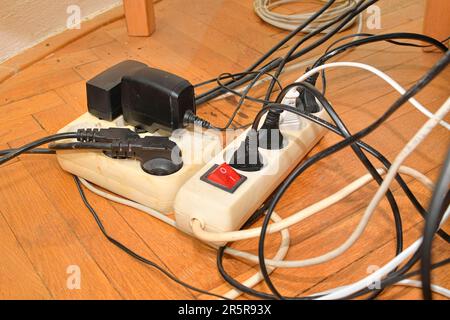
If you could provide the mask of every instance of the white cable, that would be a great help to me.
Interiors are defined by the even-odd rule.
[[[253,5],[255,13],[264,21],[276,27],[286,30],[293,31],[300,25],[304,23],[317,12],[313,12],[290,14],[282,14],[271,11],[276,7],[291,3],[302,2],[302,0],[281,0],[277,1],[265,0],[254,0]],[[355,8],[357,3],[357,0],[341,0],[343,1],[338,1],[302,30],[303,33],[310,33],[315,31],[333,20],[334,20],[346,12]],[[342,31],[348,28],[354,23],[355,19],[353,19],[343,27],[341,31]],[[324,30],[320,33],[328,33],[332,27]]]
[[[417,280],[407,279],[405,279],[401,281],[394,284],[394,285],[401,286],[408,286],[412,287],[421,288],[422,286],[422,282]],[[433,284],[431,284],[431,290],[437,293],[450,299],[450,290],[446,288]]]
[[[282,221],[275,212],[274,223],[269,228],[268,233],[272,233],[282,231],[282,241],[278,254],[272,259],[266,259],[266,264],[270,267],[282,267],[287,268],[304,266],[305,263],[310,263],[310,260],[298,261],[282,261],[288,250],[289,234],[283,234],[289,226],[299,222],[309,216],[336,203],[373,180],[372,175],[368,174],[350,184],[345,188],[333,195],[318,202],[318,204],[323,203],[324,206],[319,205],[307,215],[299,215],[300,219],[295,218],[295,214],[288,218]],[[112,201],[132,207],[150,214],[152,216],[176,228],[176,221],[155,210],[140,204],[111,194],[98,189],[81,177],[80,179],[83,185],[92,192],[96,194]],[[402,166],[399,172],[413,177],[417,179],[429,189],[433,189],[433,183],[425,176],[419,172],[411,168]],[[236,257],[242,258],[250,261],[256,263],[258,262],[258,256],[249,253],[231,248],[227,248],[225,252]],[[259,275],[255,275],[248,280],[248,287],[251,287],[251,283],[257,283],[261,280]],[[254,228],[255,236],[259,236],[260,228]],[[214,242],[213,239],[202,239],[208,242]],[[377,171],[381,174],[384,174],[383,168]],[[194,228],[194,235],[198,232],[196,225]],[[301,213],[308,209],[307,207],[298,213]],[[235,294],[230,291],[230,295]],[[222,241],[233,242],[227,240]],[[243,230],[248,231],[253,229]]]
[[[276,254],[272,259],[276,261],[283,260],[287,254],[289,248],[290,242],[290,238],[288,229],[285,229],[280,232],[282,237],[280,246]],[[251,288],[259,283],[264,279],[260,271],[248,279],[241,284],[247,287]],[[233,299],[237,298],[242,293],[236,289],[232,289],[223,296],[229,299]],[[241,251],[230,248],[226,248],[225,252],[229,254],[238,253],[244,253]],[[277,214],[273,212],[271,219],[275,222],[281,221],[281,217]],[[269,267],[267,271],[270,275],[275,269],[275,268]]]
[[[296,82],[302,82],[311,76],[325,69],[332,68],[345,67],[349,67],[362,69],[370,72],[376,75],[382,79],[394,88],[398,92],[402,95],[406,93],[406,89],[385,73],[378,69],[372,66],[363,63],[353,62],[335,62],[322,65],[312,69],[300,77]],[[429,118],[434,117],[433,113],[425,107],[414,98],[410,98],[408,101],[419,111]],[[441,119],[440,124],[448,130],[450,130],[450,124],[442,120]]]
[[[336,289],[330,291],[332,292],[322,297],[319,297],[318,300],[327,300],[340,299],[353,294],[377,282],[396,268],[402,263],[410,256],[416,252],[422,243],[423,237],[417,240],[411,245],[389,262],[384,266],[373,273],[367,277],[353,284]],[[449,206],[442,220],[441,226],[445,223],[450,215],[450,208]]]
[[[433,118],[429,119],[400,152],[392,164],[380,187],[366,209],[364,216],[370,216],[384,196],[401,165],[406,159],[429,134],[434,127],[438,125],[440,119],[444,118],[446,114],[450,111],[450,99],[449,97],[439,109]],[[368,283],[372,283],[381,279],[405,260],[410,255],[416,251],[422,242],[422,237],[384,266],[367,277],[345,288],[333,292],[318,299],[339,299],[350,295],[366,287]],[[346,243],[352,238],[362,232],[360,224]],[[450,213],[450,206],[446,212],[441,224],[445,222]]]
[[[402,86],[389,76],[385,73],[378,69],[372,66],[363,63],[353,62],[335,62],[322,65],[312,69],[300,77],[296,82],[302,82],[311,76],[325,69],[331,68],[342,67],[349,67],[362,69],[370,72],[376,75],[385,81],[390,85],[397,91],[402,95],[404,95],[406,91]],[[410,98],[408,101],[418,110],[422,113],[429,118],[433,118],[435,115],[425,107],[421,104],[414,98]],[[446,121],[442,121],[439,123],[447,129],[450,130],[450,126]]]
[[[103,191],[95,187],[83,178],[78,177],[83,185],[89,190],[94,193],[100,196],[115,202],[118,203],[135,208],[136,209],[145,212],[154,217],[176,228],[176,224],[174,220],[168,217],[162,213],[133,201],[120,197],[114,195]]]
[[[422,282],[417,280],[405,279],[398,282],[392,284],[392,285],[399,286],[404,286],[420,288],[422,287]],[[431,290],[435,292],[448,298],[450,298],[450,290],[446,288],[433,284],[431,284]],[[310,297],[320,296],[328,294],[348,287],[349,286],[341,286],[336,288],[312,294]]]

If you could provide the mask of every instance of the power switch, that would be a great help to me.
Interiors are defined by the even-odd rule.
[[[215,165],[203,175],[200,179],[203,181],[213,185],[225,191],[232,193],[244,182],[247,178],[234,170],[231,166],[226,163],[219,165]]]

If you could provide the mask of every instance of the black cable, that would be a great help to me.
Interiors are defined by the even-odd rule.
[[[350,137],[351,135],[347,128],[332,106],[328,101],[315,87],[310,84],[305,82],[297,85],[303,88],[314,95],[321,103],[324,108],[338,128],[344,138]],[[386,198],[387,198],[392,210],[396,227],[396,237],[397,241],[396,248],[396,255],[400,253],[403,249],[402,222],[398,206],[392,193],[389,189],[386,193]],[[357,143],[350,145],[354,152],[368,171],[373,177],[376,182],[381,186],[383,179],[358,145]]]
[[[211,83],[216,83],[223,89],[227,92],[242,98],[243,94],[233,89],[226,84],[221,81],[232,78],[231,79],[235,80],[238,76],[245,75],[249,75],[256,76],[260,73],[262,69],[256,71],[241,72],[232,74],[230,73],[223,73],[216,77],[194,85],[194,87],[199,87]],[[267,103],[268,101],[258,98],[247,95],[244,99],[260,103]],[[275,79],[276,82],[279,87],[282,88],[281,82],[277,79],[269,72],[264,72],[265,75]]]
[[[332,50],[327,52],[315,62],[312,68],[314,68],[324,63],[328,60],[339,54],[344,52],[349,49],[363,45],[377,42],[382,41],[391,41],[396,39],[405,40],[416,40],[428,43],[434,46],[443,52],[447,52],[448,48],[436,39],[429,37],[425,35],[414,33],[403,33],[392,33],[377,35],[355,40],[348,43],[342,45]]]
[[[269,69],[273,66],[270,64],[263,68],[262,68],[260,72],[258,72],[254,79],[252,81],[246,88],[243,92],[239,101],[235,109],[225,126],[221,128],[215,128],[223,131],[229,128],[233,122],[238,113],[245,101],[250,91],[263,74],[267,74]],[[276,80],[279,85],[282,91],[282,87],[278,79],[273,78],[275,82]],[[223,86],[222,85],[218,79],[218,81],[219,85]]]
[[[70,142],[68,143],[53,143],[49,145],[49,148],[53,150],[102,150],[104,151],[113,149],[112,148],[112,143],[108,142]]]
[[[244,94],[237,91],[222,82],[223,78],[219,76],[216,80],[217,84],[227,92],[237,96],[241,98],[244,97],[245,100],[248,100],[259,103],[270,103],[270,101],[258,98],[252,97],[247,94],[245,97]],[[281,91],[282,87],[281,83],[278,78],[276,78],[271,74],[267,72],[263,72],[265,75],[269,76],[275,80]],[[262,71],[254,71],[252,72],[246,72],[249,74],[255,74],[257,77],[261,72]],[[252,81],[254,80],[253,84],[248,86],[247,88],[253,88],[253,87],[257,81],[255,81],[256,76]],[[227,74],[222,74],[225,75]]]
[[[439,225],[445,212],[450,204],[450,195],[449,191],[450,177],[450,150],[447,151],[447,156],[442,169],[432,197],[429,209],[429,214],[426,219],[423,235],[422,252],[420,269],[422,284],[422,291],[424,299],[428,300],[432,300],[431,281],[431,269],[430,269],[432,262],[432,247],[433,239],[437,229],[439,229]]]
[[[373,0],[366,2],[362,0],[356,4],[355,8],[347,11],[340,16],[319,28],[306,36],[294,45],[285,56],[279,66],[275,73],[275,77],[279,77],[287,62],[297,59],[303,55],[309,52],[319,46],[325,42],[338,32],[345,26],[355,17],[367,8],[377,2],[379,0]],[[294,54],[297,49],[304,43],[312,37],[340,22],[340,24],[331,31],[324,35],[324,36],[307,47]],[[266,95],[266,100],[269,100],[274,88],[275,83],[272,81],[269,85]]]
[[[300,83],[296,82],[286,86],[280,93],[276,101],[281,102],[285,95],[293,88],[302,87],[309,92],[324,106],[329,110],[334,113],[334,117],[338,116],[329,102],[321,92],[319,92],[317,88],[307,83]],[[289,106],[280,105],[276,107],[281,110],[293,113],[322,126],[334,133],[343,136],[337,127],[327,122],[322,119],[300,111]],[[428,214],[401,176],[398,173],[395,178],[409,200],[424,219]],[[384,167],[389,170],[391,163],[378,151],[371,146],[359,140],[356,145],[368,152],[383,164]],[[445,241],[450,243],[450,235],[441,229],[438,231],[438,235]]]
[[[361,45],[382,41],[386,41],[397,45],[417,47],[426,47],[421,45],[410,43],[397,41],[394,39],[415,40],[429,43],[429,46],[434,46],[443,52],[447,50],[446,46],[442,44],[445,40],[441,42],[425,35],[414,33],[392,33],[380,35],[374,35],[366,33],[362,33],[360,34],[348,35],[337,40],[330,45],[325,52],[326,53],[315,62],[314,67],[319,65],[334,56],[354,47],[357,47]],[[358,36],[363,36],[370,37],[370,39],[361,39],[350,42],[343,45],[330,52],[328,51],[336,44],[346,39]],[[227,85],[220,83],[219,84],[221,88],[227,91],[242,97],[242,94],[240,94]],[[323,91],[324,93],[326,89],[326,85],[325,70],[322,71]],[[266,95],[266,99],[253,99],[255,101],[268,104],[268,100]],[[278,77],[270,74],[275,82],[276,80],[279,86]],[[265,67],[271,64],[277,65],[276,60],[274,60]],[[242,125],[243,129],[249,125]],[[214,82],[213,78],[212,80],[208,80],[208,82]],[[248,72],[256,74],[259,72]],[[250,96],[248,100],[252,100]],[[232,75],[231,78],[235,79]],[[247,79],[249,82],[251,79]]]
[[[282,298],[270,279],[265,262],[264,246],[267,229],[275,206],[294,180],[307,169],[319,161],[341,150],[359,140],[372,132],[376,129],[383,123],[397,110],[412,97],[422,89],[447,67],[450,60],[450,53],[446,52],[443,58],[440,59],[417,83],[407,90],[405,94],[400,97],[384,114],[370,125],[357,133],[314,155],[309,158],[300,165],[284,180],[279,189],[274,195],[274,197],[270,202],[268,210],[263,222],[258,247],[258,253],[260,269],[265,281],[276,297]],[[272,108],[270,104],[260,111],[256,117],[253,125],[253,129],[257,129],[262,116]]]
[[[296,58],[298,58],[302,55],[315,48],[324,42],[342,29],[345,25],[366,8],[379,0],[373,0],[368,3],[364,4],[365,0],[361,0],[353,9],[346,12],[344,14],[306,36],[296,44],[294,46],[282,60],[278,59],[274,60],[267,65],[273,65],[273,68],[278,67],[277,71],[274,78],[271,82],[268,89],[264,100],[269,101],[271,93],[273,92],[275,81],[278,78],[286,63],[293,60],[292,56],[299,46],[312,37],[316,35],[342,20],[343,18],[344,20],[338,27],[308,47],[296,54]],[[333,3],[329,2],[320,10],[311,17],[311,21],[315,20],[319,16]],[[217,92],[210,97],[204,100],[204,95],[199,96],[196,101],[197,105],[207,101],[221,94]],[[239,81],[228,85],[232,88],[244,83]],[[210,92],[214,92],[213,88]],[[245,81],[251,80],[250,78]]]
[[[298,85],[314,95],[313,96],[319,100],[324,108],[341,132],[343,137],[347,138],[351,135],[343,122],[329,102],[325,98],[314,86],[306,82]],[[401,253],[403,249],[403,239],[402,220],[398,206],[394,196],[390,189],[388,189],[385,195],[389,203],[394,217],[396,237],[396,245],[395,256]],[[371,162],[364,153],[357,143],[351,145],[352,150],[357,156],[377,183],[381,186],[383,179]],[[373,294],[371,298],[374,298],[381,293],[381,289]]]
[[[417,39],[407,38],[410,40],[419,40],[431,44],[427,45],[422,45],[394,40],[386,39],[377,40],[375,41],[383,41],[397,45],[402,46],[406,46],[422,48],[428,47],[435,46],[435,42],[431,43],[427,40],[431,39],[421,34],[410,33],[406,34],[413,35],[413,34],[417,35]],[[332,48],[338,43],[351,38],[358,37],[375,37],[378,35],[367,33],[360,33],[356,34],[351,34],[340,38],[335,41],[325,50],[325,54],[316,61],[315,66],[317,66],[318,61],[322,59],[325,55],[329,53]],[[322,70],[321,74],[322,76],[322,93],[325,94],[326,90],[326,81],[325,70]],[[389,35],[397,35],[401,36],[406,33],[390,33]],[[351,46],[339,53],[342,53],[347,50],[353,48],[353,46]],[[436,47],[442,51],[443,47]],[[355,45],[355,47],[361,45],[365,43]],[[350,44],[355,41],[353,41],[346,44]],[[403,39],[402,37],[398,39]],[[441,43],[445,41],[444,39]]]
[[[44,148],[35,148],[37,149],[33,149],[23,153],[27,154],[53,154],[57,153],[53,150],[48,149]],[[17,149],[6,149],[4,150],[0,150],[0,156],[6,155],[6,154],[17,151]]]
[[[132,257],[156,269],[162,273],[171,280],[184,287],[190,290],[203,294],[211,296],[222,299],[229,300],[227,298],[217,294],[209,292],[205,290],[194,287],[178,278],[169,271],[160,266],[154,262],[147,259],[136,253],[108,234],[102,222],[94,208],[91,206],[81,185],[81,183],[78,177],[74,176],[74,180],[76,184],[78,190],[83,202],[87,208],[93,216],[99,228],[102,233],[107,239],[109,241],[117,247]]]
[[[315,20],[333,4],[337,0],[329,0],[324,6],[301,25],[289,34],[265,54],[256,61],[253,65],[249,67],[246,71],[252,71],[285,44],[302,30]],[[216,87],[196,97],[197,106],[212,99],[224,93],[223,89]],[[250,76],[251,77],[246,77],[240,78],[234,81],[227,83],[232,89],[247,82],[254,78]]]
[[[38,147],[45,144],[56,141],[61,140],[74,138],[78,137],[76,132],[71,132],[69,133],[61,133],[49,136],[42,138],[18,148],[13,151],[8,153],[0,158],[0,165],[1,165],[20,155]]]

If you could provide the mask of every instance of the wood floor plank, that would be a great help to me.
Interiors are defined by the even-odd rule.
[[[4,123],[4,125],[0,127],[0,142],[5,144],[11,141],[31,134],[36,133],[41,130],[39,123],[34,119],[32,115],[28,115],[21,118],[15,119]]]
[[[72,176],[61,171],[55,157],[51,156],[46,159],[39,159],[28,157],[22,159],[23,165],[43,191],[46,196],[51,199],[56,209],[66,222],[89,254],[97,263],[116,290],[124,297],[135,299],[179,299],[192,296],[187,291],[164,276],[158,271],[135,260],[107,241],[98,228],[89,212],[84,206],[75,186]],[[163,262],[159,259],[132,230],[118,212],[106,200],[94,197],[87,191],[89,199],[98,212],[108,232],[134,250],[163,266]],[[140,212],[134,211],[128,214],[143,216]],[[42,211],[35,214],[44,214]]]
[[[50,92],[35,95],[25,99],[0,106],[0,120],[3,124],[14,120],[19,119],[37,112],[51,108],[64,103],[64,101],[55,93],[50,91]]]
[[[15,163],[8,166],[2,167],[2,178],[0,182],[0,210],[8,223],[14,231],[17,239],[23,248],[47,287],[55,298],[72,299],[76,298],[111,299],[120,297],[95,261],[89,256],[72,231],[61,217],[56,209],[21,163]],[[82,278],[81,289],[69,289],[67,284],[68,278],[67,269],[73,264],[80,268]]]
[[[18,81],[16,82],[14,77],[7,80],[0,88],[0,107],[3,104],[17,102],[22,99],[45,93],[53,89],[79,81],[81,78],[75,71],[70,68],[50,72],[46,74],[37,74],[31,79],[23,81]]]
[[[44,110],[33,114],[34,118],[43,129],[50,134],[56,133],[56,132],[82,114],[82,112],[80,112],[71,106],[67,104],[62,104],[57,106],[50,109]]]
[[[3,299],[48,299],[52,297],[50,293],[35,270],[24,251],[18,242],[1,213],[0,214],[0,247],[2,254],[0,257],[0,297]]]

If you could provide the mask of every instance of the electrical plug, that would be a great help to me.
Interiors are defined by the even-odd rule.
[[[300,87],[296,90],[300,93],[299,94],[296,100],[296,107],[302,111],[309,113],[316,113],[320,111],[321,109],[315,98],[315,96],[308,91],[303,88]],[[306,82],[314,86],[315,86],[319,75],[319,73],[316,73],[305,80],[305,82]],[[305,71],[309,72],[309,68]]]
[[[229,162],[230,166],[238,170],[247,171],[259,171],[263,166],[262,157],[258,149],[259,145],[258,133],[252,128],[248,133],[245,139],[234,153]]]
[[[279,127],[281,111],[269,111],[265,120],[262,126],[258,132],[258,138],[260,147],[265,149],[274,150],[282,149],[283,147],[284,138],[281,132]]]
[[[127,128],[105,128],[101,129],[97,128],[91,129],[77,129],[77,141],[84,142],[110,142],[118,140],[124,141],[139,138],[138,134]]]

